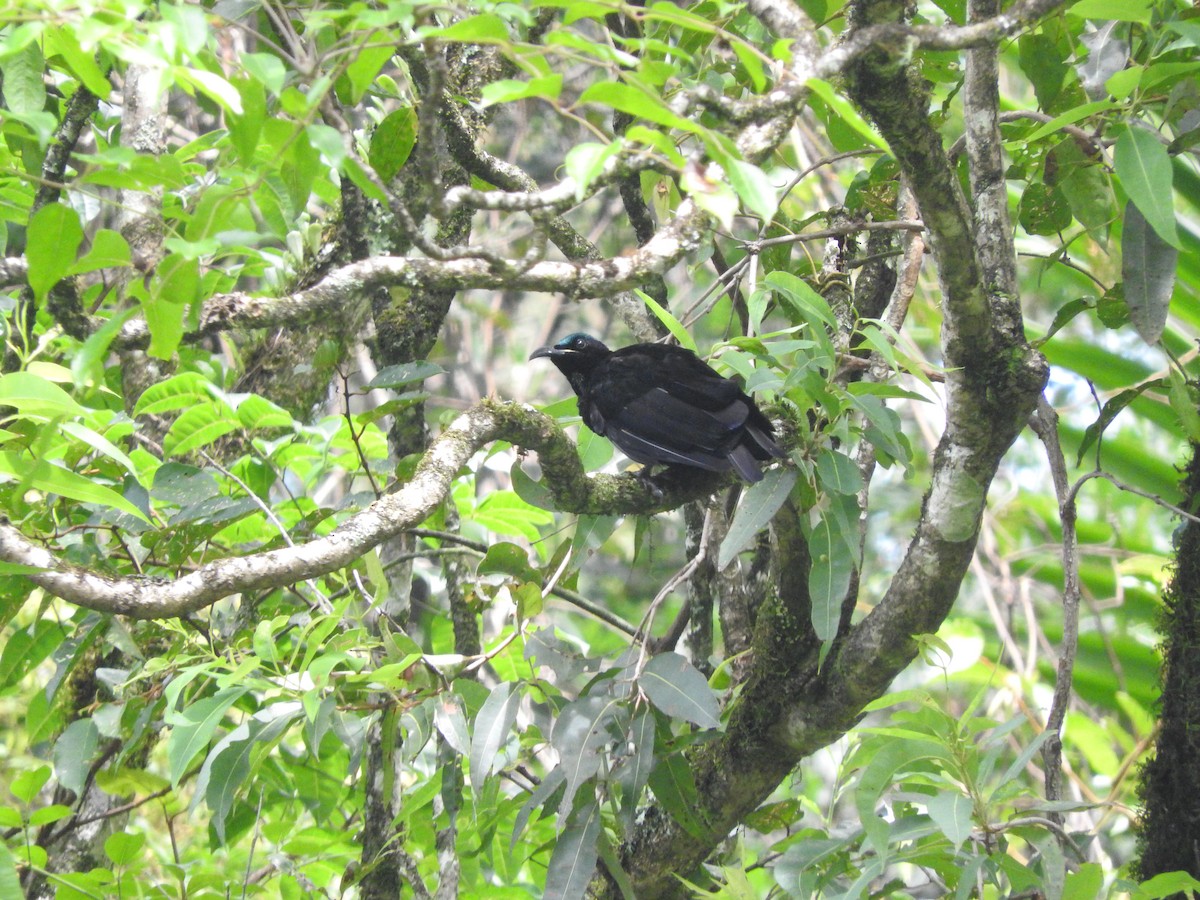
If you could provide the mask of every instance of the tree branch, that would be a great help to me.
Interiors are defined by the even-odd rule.
[[[655,480],[663,495],[656,498],[637,476],[586,476],[574,445],[549,416],[515,403],[484,400],[464,413],[431,444],[410,481],[349,518],[326,536],[293,546],[210,562],[175,580],[156,578],[115,578],[64,563],[50,551],[32,542],[6,520],[0,520],[0,560],[41,570],[27,576],[47,592],[82,607],[146,620],[186,615],[233,594],[275,589],[346,567],[385,540],[422,523],[449,492],[452,481],[480,448],[498,438],[538,452],[546,481],[561,511],[601,515],[654,513],[706,495],[733,478],[705,473],[669,472]]]

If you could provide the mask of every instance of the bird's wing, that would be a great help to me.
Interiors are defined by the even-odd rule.
[[[684,463],[719,470],[729,469],[727,457],[736,438],[737,431],[746,419],[747,408],[737,401],[717,410],[704,410],[660,386],[647,392],[611,412],[604,420],[607,436],[631,458],[644,463]]]

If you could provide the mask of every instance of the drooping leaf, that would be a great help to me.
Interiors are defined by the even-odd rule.
[[[584,897],[596,866],[601,819],[599,805],[593,800],[585,804],[572,815],[570,822],[558,838],[547,869],[544,896],[572,900]]]
[[[560,756],[560,765],[566,777],[566,791],[560,808],[569,809],[580,786],[600,769],[602,748],[610,741],[608,726],[616,714],[616,704],[612,698],[601,695],[587,695],[569,703],[562,709],[551,733],[551,743]]]
[[[710,831],[696,812],[700,807],[699,797],[691,770],[686,761],[680,753],[672,753],[658,760],[649,778],[649,785],[655,796],[684,830],[694,837],[704,839]]]
[[[1173,198],[1173,175],[1171,161],[1164,144],[1149,130],[1136,126],[1126,126],[1119,131],[1114,151],[1114,167],[1123,187],[1144,218],[1163,241],[1177,249],[1181,247],[1176,225]]]
[[[515,722],[521,699],[521,694],[512,692],[512,683],[502,681],[489,695],[476,716],[471,742],[470,765],[472,786],[477,796],[482,792],[487,779],[499,762],[498,755],[509,735]]]
[[[835,637],[841,613],[841,606],[851,582],[855,561],[846,547],[853,538],[845,533],[845,525],[834,516],[823,515],[812,528],[809,538],[809,548],[812,561],[808,581],[811,600],[811,620],[816,635],[823,643]]]
[[[763,479],[746,490],[718,552],[717,567],[722,571],[751,542],[756,534],[769,523],[786,501],[798,477],[798,471],[793,468],[779,467],[763,472]]]
[[[1137,206],[1131,202],[1125,206],[1122,252],[1122,273],[1125,300],[1132,323],[1144,341],[1152,345],[1157,343],[1166,325],[1172,293],[1174,289],[1178,256],[1178,250],[1162,239],[1146,220]]]

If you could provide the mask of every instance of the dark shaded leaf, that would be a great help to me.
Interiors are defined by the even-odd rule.
[[[498,542],[489,547],[485,556],[479,563],[476,571],[477,575],[501,574],[510,576],[524,582],[540,583],[541,575],[529,564],[527,552],[521,547],[509,542]]]
[[[690,767],[680,754],[673,753],[659,760],[649,778],[649,784],[655,796],[684,830],[694,837],[702,839],[707,838],[709,830],[695,812],[699,809],[699,799]]]
[[[1125,301],[1133,324],[1144,341],[1152,345],[1159,340],[1165,327],[1175,282],[1178,251],[1163,240],[1147,222],[1136,205],[1130,201],[1125,207],[1122,271]]]
[[[436,364],[425,361],[414,362],[388,366],[380,370],[365,387],[369,389],[393,389],[440,374],[446,371]]]
[[[722,571],[750,543],[758,532],[767,525],[786,501],[798,477],[798,472],[792,468],[777,467],[764,472],[763,480],[747,488],[740,502],[729,529],[719,548],[717,566]]]
[[[572,815],[571,822],[559,837],[549,863],[546,879],[544,896],[569,900],[584,897],[594,871],[598,855],[597,840],[599,835],[601,818],[598,804],[593,800],[586,804]]]
[[[674,718],[681,718],[704,728],[715,728],[719,723],[720,709],[715,696],[705,677],[680,654],[668,652],[656,656],[650,660],[638,681],[639,686],[654,705],[663,712]]]

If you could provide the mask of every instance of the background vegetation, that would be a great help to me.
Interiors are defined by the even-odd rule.
[[[1182,0],[1022,0],[1018,3],[789,0],[288,3],[37,2],[0,12],[0,267],[5,353],[0,398],[0,896],[62,897],[985,896],[1165,896],[1200,885],[1194,858],[1137,859],[1137,775],[1156,742],[1161,597],[1185,498],[1178,472],[1198,439],[1200,16]],[[566,381],[529,352],[578,329],[617,344],[666,338],[692,347],[759,397],[790,456],[751,488],[705,473],[669,472],[655,497],[604,440],[580,430]],[[1157,795],[1186,852],[1188,831],[1168,779]],[[1182,578],[1171,608],[1190,608]]]

